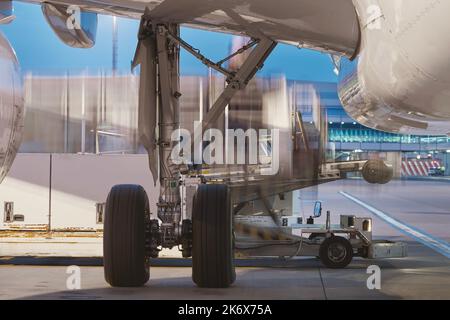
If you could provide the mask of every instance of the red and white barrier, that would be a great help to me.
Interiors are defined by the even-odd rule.
[[[402,161],[402,176],[428,176],[428,173],[429,169],[441,167],[441,163],[439,161],[435,160],[411,160],[405,161],[406,160]]]

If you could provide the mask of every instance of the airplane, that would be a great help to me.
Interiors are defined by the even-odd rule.
[[[275,176],[264,176],[260,167],[247,170],[216,167],[208,175],[189,165],[177,166],[169,160],[176,141],[171,140],[171,134],[178,127],[179,103],[179,50],[183,48],[214,70],[225,76],[227,85],[200,123],[202,131],[212,128],[236,94],[245,88],[279,42],[329,54],[339,75],[338,91],[343,107],[354,120],[367,127],[388,132],[424,135],[450,135],[450,43],[444,40],[450,31],[446,15],[450,10],[450,2],[437,0],[281,0],[276,2],[256,0],[178,0],[126,1],[109,0],[45,1],[24,1],[40,5],[50,27],[65,44],[79,48],[90,48],[95,44],[98,13],[141,20],[137,48],[132,66],[140,66],[139,119],[139,133],[141,141],[149,153],[149,166],[154,178],[161,185],[161,195],[158,204],[158,220],[150,220],[148,198],[142,186],[122,185],[113,187],[107,199],[104,235],[104,257],[105,279],[111,286],[142,286],[149,278],[148,257],[157,257],[159,248],[181,246],[184,257],[192,257],[194,282],[200,287],[229,287],[235,280],[233,218],[248,201],[261,199],[270,207],[267,200],[270,196],[338,179],[348,171],[360,170],[370,183],[387,183],[392,177],[392,171],[385,163],[377,161],[326,164],[323,160],[323,138],[320,118],[313,126],[304,126],[299,115],[295,127],[304,145],[295,156],[297,170]],[[19,73],[19,63],[7,39],[0,35],[1,101],[0,126],[0,179],[5,177],[18,150],[23,124],[24,105]],[[180,37],[179,26],[183,26],[249,37],[250,41],[234,54],[219,62],[213,62]],[[0,24],[14,23],[13,5],[12,1],[0,1]],[[336,242],[331,244],[344,250],[344,260],[336,261],[334,268],[348,265],[348,242],[332,237]],[[244,51],[247,57],[235,71],[226,67],[225,62]],[[182,214],[182,189],[192,207]],[[308,239],[306,245],[315,245],[314,239]],[[367,242],[361,234],[363,250]]]

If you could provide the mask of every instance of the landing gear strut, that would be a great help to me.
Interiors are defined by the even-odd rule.
[[[184,257],[193,257],[193,280],[199,287],[227,287],[235,281],[235,272],[233,263],[232,206],[229,188],[225,185],[199,183],[193,202],[192,210],[183,208],[182,190],[185,186],[186,168],[172,164],[171,153],[176,142],[172,140],[172,134],[179,126],[179,55],[181,46],[211,68],[225,74],[227,85],[223,92],[202,120],[202,132],[210,128],[220,117],[236,92],[245,88],[277,44],[268,38],[254,39],[240,50],[216,64],[179,38],[179,25],[163,24],[151,20],[148,9],[141,20],[138,47],[133,65],[141,65],[139,101],[139,133],[141,141],[149,154],[150,169],[156,182],[159,172],[160,198],[157,204],[159,220],[150,220],[149,213],[144,210],[146,197],[142,187],[118,186],[113,188],[108,199],[106,216],[104,245],[105,249],[105,278],[113,286],[130,286],[143,285],[148,279],[148,258],[157,258],[160,248],[172,248],[180,245]],[[254,47],[240,69],[235,72],[228,70],[221,65],[228,59],[252,47]]]

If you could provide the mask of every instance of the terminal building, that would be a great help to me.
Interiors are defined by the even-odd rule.
[[[310,84],[320,97],[321,105],[326,111],[328,122],[328,138],[329,142],[342,157],[360,152],[399,153],[402,159],[401,176],[450,175],[450,137],[446,136],[424,136],[402,135],[373,130],[357,123],[347,115],[340,102],[337,92],[337,85],[334,83],[326,83],[316,82]],[[295,86],[303,82],[293,81]]]
[[[139,143],[137,127],[138,97],[139,77],[134,75],[116,76],[102,74],[96,75],[67,75],[62,77],[42,76],[28,74],[25,78],[26,106],[25,133],[20,152],[27,153],[135,154],[145,152]],[[358,124],[346,114],[339,100],[335,83],[284,80],[286,88],[286,103],[291,104],[295,110],[300,111],[304,121],[313,121],[314,108],[319,107],[326,117],[330,155],[334,161],[356,159],[364,159],[374,154],[390,154],[384,158],[397,163],[397,177],[406,176],[450,175],[450,137],[445,137],[400,135],[373,130]],[[223,78],[210,75],[206,77],[192,76],[184,76],[181,80],[182,127],[191,129],[194,120],[198,120],[199,114],[206,112],[224,85]],[[273,79],[260,79],[254,80],[255,86],[249,85],[248,94],[244,94],[246,108],[247,118],[252,118],[252,114],[258,111],[260,97],[257,91],[264,91]]]

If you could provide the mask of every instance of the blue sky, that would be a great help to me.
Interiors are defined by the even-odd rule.
[[[15,49],[21,64],[23,72],[30,72],[45,74],[56,74],[67,71],[80,72],[87,69],[93,73],[103,70],[111,70],[112,60],[112,18],[108,16],[99,16],[99,21],[96,46],[91,49],[76,49],[68,47],[59,41],[45,21],[39,6],[30,4],[15,3],[15,13],[18,18],[9,25],[1,25],[0,29],[7,37]],[[266,63],[261,73],[265,75],[276,75],[285,74],[287,78],[312,81],[324,81],[335,82],[336,78],[329,57],[326,55],[285,45],[279,45]],[[229,51],[231,36],[222,34],[182,28],[182,37],[203,53],[214,60],[222,59]],[[119,69],[124,73],[129,72],[130,64],[136,45],[136,35],[139,23],[135,20],[119,19]],[[194,58],[184,51],[181,58],[182,73],[192,75],[202,75],[206,74],[206,68]]]

